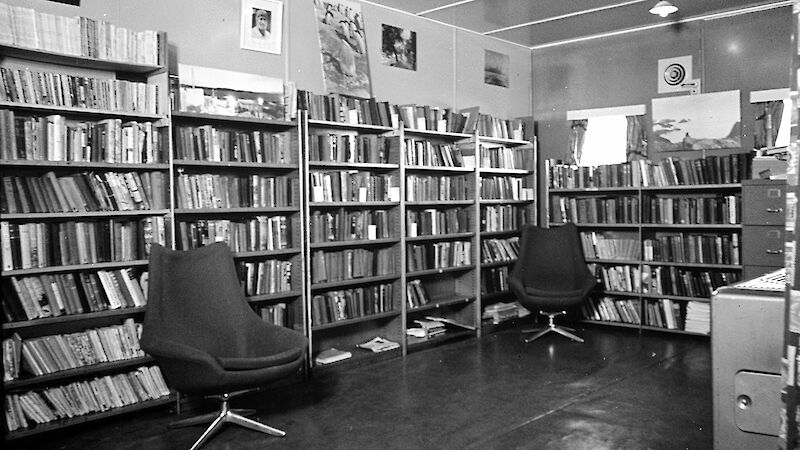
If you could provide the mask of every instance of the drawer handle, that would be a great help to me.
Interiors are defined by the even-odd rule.
[[[772,250],[769,249],[765,250],[767,254],[775,255],[782,254],[783,252],[783,250]]]
[[[766,212],[771,213],[779,213],[783,212],[783,208],[766,208]]]

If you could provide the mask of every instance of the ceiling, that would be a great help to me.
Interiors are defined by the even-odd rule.
[[[369,0],[370,3],[388,7],[529,47],[535,48],[573,40],[644,27],[664,25],[671,23],[738,11],[749,8],[766,8],[790,5],[792,0],[670,0],[680,9],[665,19],[647,12],[658,0],[423,0]]]

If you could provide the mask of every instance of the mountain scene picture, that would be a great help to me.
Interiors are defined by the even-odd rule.
[[[696,150],[741,148],[741,131],[740,90],[714,93],[653,99],[652,104],[654,150],[664,152]]]

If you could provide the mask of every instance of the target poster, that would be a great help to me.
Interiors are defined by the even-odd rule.
[[[664,152],[698,150],[741,148],[740,90],[713,93],[652,99],[653,140],[655,150]]]
[[[658,70],[657,74],[658,80],[658,94],[690,91],[694,85],[694,81],[692,77],[692,56],[683,56],[658,60]]]

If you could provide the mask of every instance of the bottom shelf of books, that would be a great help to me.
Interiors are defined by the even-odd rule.
[[[158,367],[151,365],[91,379],[14,392],[5,392],[7,432],[6,440],[17,439],[70,426],[166,404],[174,400]]]
[[[652,298],[646,297],[638,298],[605,295],[592,298],[584,304],[582,310],[584,320],[592,323],[670,332],[703,335],[709,335],[711,314],[709,301],[701,299],[691,300],[679,300],[668,298]]]

